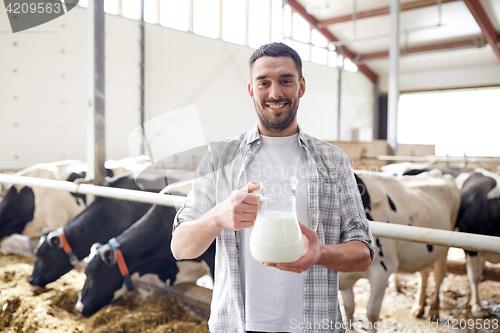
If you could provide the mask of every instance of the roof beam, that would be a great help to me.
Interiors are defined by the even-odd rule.
[[[300,14],[310,25],[316,29],[330,42],[334,42],[339,41],[329,30],[324,27],[320,27],[317,20],[305,10],[305,8],[296,0],[288,0],[287,3],[292,9],[294,11]],[[364,74],[374,83],[376,83],[378,79],[378,75],[365,65],[358,65],[358,70]],[[354,62],[356,57],[355,53],[345,46],[341,46],[342,51],[347,58]]]
[[[479,0],[464,0],[464,2],[467,6],[477,22],[481,29],[485,38],[486,42],[490,44],[494,52],[500,61],[500,49],[498,45],[498,35],[493,25],[487,15]]]
[[[412,10],[425,7],[434,6],[438,4],[438,0],[418,0],[411,2],[405,3],[401,3],[400,7],[400,11],[405,11]],[[376,16],[387,15],[390,13],[390,8],[388,6],[360,12],[356,12],[356,19],[360,19],[372,17]],[[332,18],[319,21],[319,26],[324,27],[333,24],[350,21],[354,18],[352,14]],[[441,3],[454,2],[460,0],[441,0]]]
[[[438,51],[442,51],[454,49],[480,47],[484,45],[480,38],[474,37],[476,38],[469,38],[447,42],[439,42],[437,43],[410,47],[406,49],[402,49],[400,54],[404,56],[405,55],[425,52]],[[376,59],[381,59],[388,58],[390,52],[386,51],[377,52],[364,54],[360,55],[357,60],[360,62]]]

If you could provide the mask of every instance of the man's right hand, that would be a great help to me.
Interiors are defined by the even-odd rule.
[[[253,182],[249,182],[245,187],[238,191],[233,191],[227,199],[217,206],[216,219],[217,226],[237,231],[246,228],[253,227],[257,215],[259,202],[259,197],[250,193],[260,188],[259,186]]]

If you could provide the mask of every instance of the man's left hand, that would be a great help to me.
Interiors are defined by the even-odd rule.
[[[322,252],[322,246],[315,231],[307,227],[301,223],[299,223],[302,233],[304,236],[304,243],[303,252],[301,256],[298,261],[291,263],[262,263],[263,265],[271,267],[275,267],[282,270],[287,271],[298,273],[304,272],[310,267],[318,262],[321,256]]]

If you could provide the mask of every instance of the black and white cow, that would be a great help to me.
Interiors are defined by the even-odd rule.
[[[64,244],[69,244],[72,251],[78,260],[85,258],[90,253],[91,245],[97,242],[103,243],[120,234],[147,212],[151,204],[113,199],[97,196],[93,203],[85,210],[69,222],[63,229],[63,236],[59,230],[45,232],[35,250],[36,259],[33,272],[28,281],[33,285],[42,286],[54,281],[73,268],[68,255],[64,248]],[[150,174],[142,179],[136,180],[132,172],[111,179],[105,186],[136,190],[145,189],[157,193],[164,185],[167,178],[169,183],[177,180],[168,178],[168,171],[163,170]]]
[[[76,194],[65,191],[20,185],[11,185],[0,204],[0,240],[2,240],[2,251],[11,253],[31,254],[43,233],[43,229],[48,228],[54,230],[64,225],[84,210],[92,201],[94,197]],[[18,172],[15,176],[33,177],[54,180],[64,180],[73,182],[77,179],[84,179],[86,176],[87,164],[76,160],[70,160],[51,163],[39,163]],[[108,177],[117,176],[124,173],[133,171],[137,173],[151,164],[145,156],[106,161],[105,165]],[[18,234],[22,237],[8,237]]]
[[[426,173],[416,176],[408,176],[397,179],[377,172],[355,171],[355,176],[368,220],[399,224],[447,230],[452,230],[457,216],[460,203],[460,196],[452,177]],[[411,273],[419,272],[421,277],[420,289],[416,299],[416,303],[412,310],[412,315],[419,317],[423,316],[425,305],[425,291],[430,268],[434,267],[436,286],[436,292],[432,300],[429,316],[433,320],[437,319],[439,312],[439,287],[446,273],[446,263],[447,247],[429,245],[418,243],[375,237],[376,253],[374,261],[366,272],[340,273],[339,278],[339,288],[342,294],[347,320],[352,320],[355,306],[353,291],[353,286],[358,279],[365,278],[370,279],[371,289],[371,295],[366,309],[368,321],[374,325],[379,319],[379,314],[388,280],[391,274],[397,272]]]
[[[451,167],[437,167],[429,166],[423,169],[419,169],[405,170],[405,174],[416,174],[437,168],[445,174],[449,174],[455,177],[455,182],[460,191],[461,199],[461,204],[456,223],[456,230],[464,232],[500,237],[500,175],[479,168],[475,169]],[[471,251],[465,251],[466,255],[466,264],[471,292],[471,297],[469,303],[472,315],[476,317],[483,317],[488,316],[488,312],[481,304],[478,289],[478,284],[482,281],[483,260],[495,263],[500,263],[500,255],[485,253],[479,253]]]
[[[15,234],[24,235],[28,241],[28,248],[34,248],[42,234],[43,228],[57,228],[65,224],[86,208],[86,201],[80,196],[75,196],[68,192],[38,187],[32,187],[21,185],[11,185],[0,204],[0,240],[7,244],[9,240],[5,238]],[[77,161],[62,161],[53,163],[40,163],[18,172],[16,176],[22,176],[48,179],[73,181],[78,178],[85,177],[85,165]],[[8,247],[2,246],[3,251],[10,252]]]
[[[116,238],[118,242],[130,274],[139,273],[139,275],[154,274],[163,282],[167,284],[173,284],[178,282],[195,281],[200,277],[206,274],[206,269],[196,269],[197,274],[188,278],[181,276],[191,261],[176,261],[171,252],[170,247],[172,232],[172,225],[176,212],[175,207],[154,206],[142,218]],[[87,277],[76,307],[83,315],[90,316],[104,306],[110,303],[125,282],[116,263],[115,253],[108,242],[107,244],[94,246],[85,270]],[[213,243],[206,252],[195,261],[204,260],[210,268],[210,273],[214,276],[215,247]]]

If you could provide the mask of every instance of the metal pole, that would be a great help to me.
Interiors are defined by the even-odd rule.
[[[500,255],[500,238],[496,237],[444,230],[394,224],[381,222],[369,221],[371,231],[373,236],[414,242],[428,244],[456,247],[471,251],[495,253]]]
[[[397,119],[399,95],[400,94],[399,87],[399,54],[400,50],[399,45],[399,15],[400,7],[399,0],[391,0],[390,5],[391,35],[389,54],[389,64],[388,97],[388,108],[387,140],[393,154],[396,155],[397,145]]]
[[[179,196],[167,195],[149,192],[110,187],[92,185],[90,184],[78,184],[71,182],[29,177],[10,175],[0,175],[0,182],[36,187],[40,187],[64,191],[81,194],[88,194],[115,199],[138,202],[162,205],[166,206],[179,207],[183,205],[185,201],[185,197]],[[169,193],[172,189],[170,187]]]
[[[88,16],[88,27],[89,31],[88,36],[88,96],[87,129],[87,158],[88,168],[86,180],[99,184],[105,182],[106,171],[104,165],[106,155],[105,152],[105,52],[104,37],[105,25],[104,1],[89,1]]]
[[[144,0],[141,0],[141,8],[140,31],[140,123],[141,129],[143,133],[143,143],[141,146],[141,155],[145,154],[146,137],[144,125],[145,121],[145,33],[144,10]]]
[[[341,96],[342,88],[341,90],[342,84],[342,66],[338,66],[338,95],[337,116],[337,141],[341,141]],[[338,56],[337,58],[337,66],[338,64]]]
[[[444,230],[403,225],[383,222],[369,221],[370,228],[373,235],[377,237],[382,237],[428,244],[462,248],[471,251],[484,252],[500,254],[500,237],[489,236]],[[72,182],[21,176],[0,174],[0,182],[14,184],[36,187],[41,187],[83,194],[89,194],[122,200],[132,201],[178,207],[183,205],[186,199],[185,197],[140,191],[84,184],[77,184]],[[189,182],[181,182],[169,185],[159,193],[169,193],[176,188],[180,188],[189,184]]]

